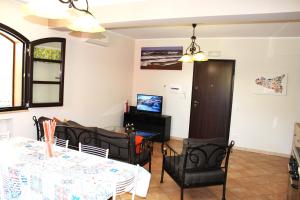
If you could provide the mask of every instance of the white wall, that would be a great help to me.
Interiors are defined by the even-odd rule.
[[[235,59],[236,61],[232,116],[231,125],[230,138],[236,140],[236,146],[271,152],[287,154],[290,152],[294,122],[300,120],[300,96],[299,89],[300,81],[299,77],[300,69],[299,65],[300,57],[300,38],[212,38],[210,39],[197,39],[202,49],[206,51],[221,51],[221,56],[214,59]],[[141,47],[170,46],[186,46],[190,44],[190,39],[158,39],[156,40],[137,40],[135,47],[135,60],[133,82],[132,104],[135,104],[136,93],[147,93],[160,95],[164,95],[163,113],[172,116],[171,136],[184,138],[188,137],[188,135],[192,81],[193,65],[189,63],[184,63],[182,71],[160,70],[140,70],[140,55]],[[271,73],[275,74],[288,73],[287,96],[260,95],[254,94],[252,88],[255,78],[259,75],[264,75],[264,73]],[[182,86],[186,92],[185,95],[179,94],[172,94],[166,87],[171,84]]]
[[[133,56],[134,48],[134,40],[114,34],[110,34],[110,42],[108,47],[101,47],[86,43],[82,39],[78,39],[70,36],[67,33],[51,30],[46,27],[33,24],[24,19],[19,8],[20,4],[12,0],[0,1],[0,6],[1,10],[0,17],[0,22],[9,26],[18,31],[32,41],[33,40],[45,37],[67,37],[66,47],[65,80],[64,95],[64,106],[51,108],[32,108],[27,111],[21,111],[4,113],[0,113],[0,118],[4,118],[13,117],[13,134],[29,137],[35,137],[36,133],[32,118],[33,115],[42,116],[42,115],[51,117],[55,116],[61,119],[65,118],[77,121],[85,125],[102,127],[113,125],[120,125],[122,120],[123,106],[126,99],[130,98],[131,94]]]

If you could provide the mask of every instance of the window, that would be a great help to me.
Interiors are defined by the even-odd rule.
[[[63,106],[64,73],[65,51],[66,39],[56,37],[39,39],[31,42],[21,34],[13,29],[5,25],[0,23],[0,111],[8,111],[12,110],[25,109],[28,107],[38,107]]]
[[[25,78],[22,73],[25,73],[26,55],[26,48],[28,44],[28,40],[23,36],[19,33],[12,29],[0,23],[0,111],[14,110],[19,109],[25,109]]]
[[[15,66],[14,65],[15,43],[4,35],[4,34],[0,33],[0,54],[2,58],[0,67],[1,71],[0,76],[0,107],[11,107],[15,105],[14,100],[14,70]]]

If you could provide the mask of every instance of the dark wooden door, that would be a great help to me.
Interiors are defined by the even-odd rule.
[[[210,60],[206,62],[194,62],[193,87],[192,93],[191,110],[190,118],[189,137],[192,138],[204,138],[225,137],[228,141],[229,134],[231,114],[232,102],[233,86],[235,62],[234,60]]]

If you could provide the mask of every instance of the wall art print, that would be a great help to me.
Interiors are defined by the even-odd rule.
[[[278,95],[286,95],[287,93],[287,74],[285,73],[281,73],[283,74],[269,75],[263,75],[259,76],[254,80],[255,88],[254,92],[257,94],[261,94]]]
[[[168,70],[182,70],[182,63],[177,60],[181,58],[183,51],[183,47],[175,46],[177,47],[142,47],[141,52],[141,69],[149,69]]]

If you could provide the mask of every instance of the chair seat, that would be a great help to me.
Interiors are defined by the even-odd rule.
[[[223,170],[217,169],[219,170],[213,170],[202,172],[196,172],[186,173],[185,176],[185,185],[188,186],[192,186],[201,185],[205,186],[206,185],[210,185],[223,184],[224,182],[225,172],[224,174]]]
[[[175,182],[180,186],[181,190],[181,194],[180,199],[183,200],[185,188],[202,187],[216,185],[223,185],[223,189],[222,200],[226,200],[226,187],[229,157],[231,150],[235,143],[236,142],[232,141],[228,144],[225,138],[198,139],[189,138],[184,141],[184,145],[181,154],[177,153],[168,143],[165,144],[163,150],[163,159],[161,177],[161,183],[163,183],[164,170],[166,171]]]
[[[217,170],[196,171],[190,172],[186,171],[185,175],[185,179],[184,183],[186,187],[195,186],[203,186],[208,185],[206,186],[212,185],[223,184],[225,179],[225,173],[224,171],[220,169],[215,169]],[[167,172],[172,174],[173,175],[179,175],[179,177],[175,177],[181,182],[182,172],[183,172],[182,168],[178,167],[183,165],[180,163],[183,162],[183,156],[166,156],[165,159],[165,163],[164,167]]]

